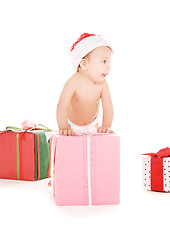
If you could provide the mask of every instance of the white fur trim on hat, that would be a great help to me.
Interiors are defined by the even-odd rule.
[[[102,46],[106,46],[110,47],[113,52],[111,45],[105,40],[105,39],[100,36],[94,36],[94,35],[85,38],[78,42],[70,53],[71,61],[75,69],[77,70],[77,68],[79,65],[83,57],[87,55],[90,52],[96,48]]]

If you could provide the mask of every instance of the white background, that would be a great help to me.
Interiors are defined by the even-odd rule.
[[[163,193],[147,192],[142,189],[142,162],[140,154],[147,152],[157,152],[159,149],[170,145],[169,83],[170,77],[170,37],[169,32],[170,14],[170,1],[147,0],[137,1],[133,0],[99,1],[42,1],[34,0],[10,1],[0,0],[0,130],[4,130],[7,125],[20,126],[25,119],[31,119],[38,123],[44,124],[53,129],[57,130],[56,115],[56,105],[64,83],[74,72],[69,57],[70,47],[83,32],[99,34],[106,38],[112,45],[114,49],[111,66],[112,70],[107,78],[113,102],[115,113],[112,129],[121,136],[121,202],[119,206],[77,207],[57,207],[52,197],[51,189],[47,187],[48,179],[37,182],[29,182],[0,180],[0,236],[7,240],[14,236],[20,239],[50,239],[120,239],[124,237],[134,239],[158,239],[168,236],[169,220],[165,221],[166,217],[170,215],[170,195]]]

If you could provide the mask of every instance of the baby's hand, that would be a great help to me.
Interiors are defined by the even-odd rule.
[[[115,134],[115,132],[108,127],[102,127],[102,126],[98,128],[97,131],[99,133],[111,133]]]
[[[64,134],[66,136],[74,136],[75,134],[75,133],[71,128],[70,126],[69,128],[65,129],[60,129],[59,132],[60,135]]]

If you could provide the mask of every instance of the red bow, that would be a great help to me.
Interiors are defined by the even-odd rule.
[[[170,157],[170,148],[166,147],[168,148],[164,148],[160,150],[155,154],[156,153],[151,153],[141,154],[144,155],[148,155],[152,157],[159,157],[163,158],[166,157]]]

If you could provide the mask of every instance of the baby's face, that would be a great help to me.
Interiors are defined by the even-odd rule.
[[[110,48],[109,47],[101,46],[103,47],[98,47],[91,52],[87,57],[87,70],[90,77],[94,82],[100,82],[104,81],[105,78],[108,74],[110,70],[110,63],[112,52]]]

